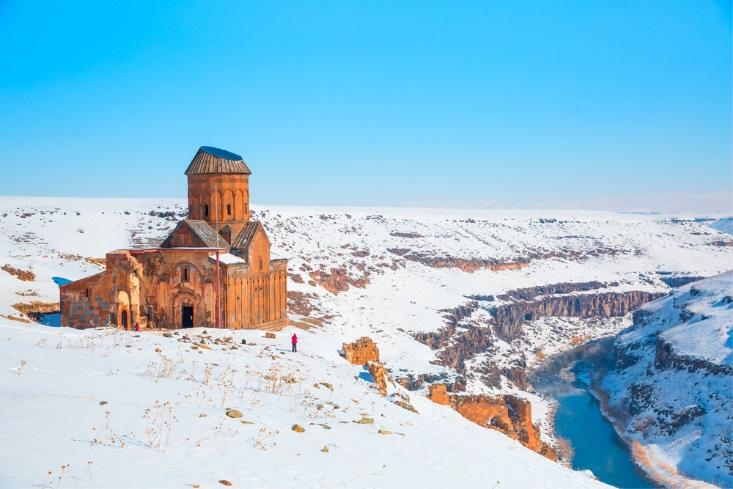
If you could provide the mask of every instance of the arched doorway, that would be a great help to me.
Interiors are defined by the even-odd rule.
[[[193,304],[189,302],[184,301],[181,306],[181,328],[193,328],[194,309]]]
[[[171,326],[178,328],[191,328],[201,326],[203,322],[200,296],[186,291],[176,294],[171,303],[173,324]]]
[[[118,327],[126,330],[130,329],[131,316],[130,309],[130,299],[128,291],[120,290],[117,295],[117,305],[118,321],[117,323]]]

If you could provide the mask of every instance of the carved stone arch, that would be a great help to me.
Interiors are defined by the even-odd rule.
[[[173,270],[174,272],[170,280],[172,287],[183,283],[193,282],[192,278],[196,275],[199,280],[201,280],[202,274],[200,269],[194,264],[190,262],[186,261],[179,261],[174,265]],[[188,270],[188,280],[185,282],[183,280],[183,269],[185,266]]]
[[[234,219],[239,221],[244,219],[243,200],[243,194],[241,190],[234,191],[234,213],[235,211]]]
[[[222,203],[222,221],[231,221],[235,219],[235,213],[234,196],[231,190],[226,190],[223,192]]]
[[[130,304],[130,294],[128,290],[122,289],[116,293],[116,309],[117,327],[123,329],[131,330],[132,320],[132,314]]]
[[[222,220],[222,197],[221,192],[216,190],[211,190],[211,204],[209,214],[209,221],[213,222]]]
[[[171,306],[172,316],[175,328],[180,328],[182,324],[182,316],[183,306],[189,306],[193,307],[193,327],[205,326],[205,312],[203,309],[203,302],[200,295],[198,293],[188,290],[182,290],[175,293],[171,300]]]

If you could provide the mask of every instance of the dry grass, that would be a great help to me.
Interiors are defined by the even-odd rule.
[[[25,270],[14,267],[8,264],[3,265],[0,269],[14,276],[22,281],[34,281],[36,277],[33,271],[29,270]]]

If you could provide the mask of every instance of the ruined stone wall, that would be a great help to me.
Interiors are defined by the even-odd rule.
[[[180,328],[182,324],[181,312],[183,304],[194,307],[194,326],[214,326],[216,322],[216,265],[209,257],[209,251],[204,249],[172,249],[159,250],[119,250],[107,254],[107,270],[97,275],[71,283],[61,288],[62,325],[80,328],[96,327],[111,324],[129,329],[137,322],[143,327],[170,328]]]
[[[182,324],[182,309],[184,305],[193,307],[193,327],[215,327],[217,322],[216,283],[216,262],[209,257],[210,251],[203,249],[188,249],[184,250],[172,248],[148,253],[140,253],[137,258],[145,264],[145,279],[142,286],[144,310],[141,314],[145,316],[151,327],[168,328],[180,328]],[[224,289],[224,275],[220,274],[222,282],[221,289],[223,295]]]
[[[364,365],[370,362],[379,362],[379,351],[375,342],[368,337],[362,337],[352,343],[344,343],[342,347],[345,359],[351,363],[357,365]]]
[[[113,308],[109,298],[100,287],[106,278],[104,272],[65,285],[60,288],[60,302],[61,322],[63,326],[78,328],[86,328],[100,326],[113,322],[111,315]]]

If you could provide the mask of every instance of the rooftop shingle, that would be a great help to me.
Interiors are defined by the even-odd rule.
[[[250,175],[251,171],[243,160],[241,156],[222,149],[206,146],[201,146],[185,172],[186,175],[199,174],[243,174]]]

